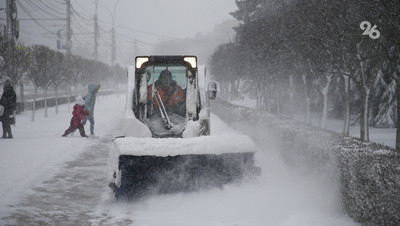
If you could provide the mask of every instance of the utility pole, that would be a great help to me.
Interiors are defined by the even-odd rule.
[[[111,62],[111,66],[113,66],[115,62],[116,57],[116,53],[115,38],[115,29],[113,25],[112,32],[112,51]]]
[[[6,36],[5,36],[7,40],[10,40],[12,38],[11,31],[11,19],[9,15],[10,15],[10,6],[11,0],[6,0],[6,15],[7,21],[6,32]]]
[[[112,45],[111,49],[112,53],[111,60],[111,66],[113,66],[115,62],[116,58],[116,54],[115,37],[115,14],[116,8],[119,2],[119,0],[117,0],[117,1],[114,6],[113,10],[112,27]]]
[[[66,56],[68,60],[70,60],[71,52],[72,43],[71,38],[72,34],[71,27],[71,16],[70,18],[71,12],[71,4],[70,0],[66,0],[67,19],[66,24],[67,22],[67,33],[66,50]]]
[[[17,17],[17,9],[15,0],[6,0],[6,10],[7,24],[6,33],[7,41],[13,41],[19,38],[19,31]]]
[[[98,4],[98,0],[96,0],[95,3],[95,7],[94,24],[94,53],[95,61],[98,61],[98,40],[99,36],[98,25],[97,10]]]

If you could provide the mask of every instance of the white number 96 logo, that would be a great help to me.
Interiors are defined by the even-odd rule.
[[[360,25],[360,29],[364,31],[362,34],[363,35],[370,35],[368,36],[372,39],[376,39],[380,37],[380,32],[376,29],[377,27],[377,25],[375,25],[371,27],[371,23],[368,21],[362,21]]]

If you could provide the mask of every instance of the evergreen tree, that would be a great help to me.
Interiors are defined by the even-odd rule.
[[[385,128],[389,127],[392,128],[396,127],[397,119],[397,112],[396,91],[396,87],[397,85],[395,80],[391,80],[391,83],[385,87],[384,91],[381,96],[379,103],[378,111],[374,119],[375,125],[375,127]]]

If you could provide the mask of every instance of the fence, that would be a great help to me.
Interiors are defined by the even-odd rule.
[[[36,101],[33,99],[26,100],[23,102],[17,101],[16,113],[18,114],[25,111],[33,110],[33,105],[35,101],[36,103],[36,109],[44,108],[45,106],[45,98],[41,97],[43,98],[37,98]],[[64,104],[70,102],[74,102],[76,97],[75,95],[62,95],[64,96],[54,97],[48,97],[47,100],[47,107],[51,107],[56,105],[56,98],[58,104]],[[118,91],[116,91],[112,89],[107,89],[109,90],[100,90],[97,95],[98,96],[109,95],[114,94]]]

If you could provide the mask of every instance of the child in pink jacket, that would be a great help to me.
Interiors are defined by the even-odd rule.
[[[77,129],[79,129],[80,135],[83,137],[89,137],[85,134],[84,127],[81,121],[85,118],[86,115],[88,115],[88,112],[84,111],[85,100],[80,96],[79,95],[76,99],[76,103],[73,108],[73,113],[72,111],[73,116],[71,119],[69,128],[68,128],[62,136],[65,137],[69,134],[73,132]]]

